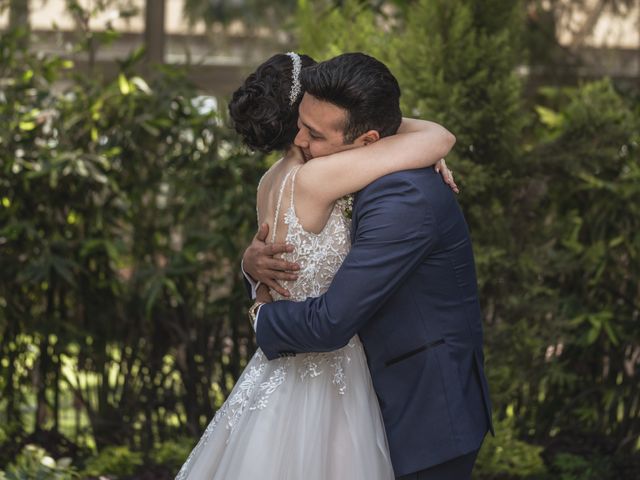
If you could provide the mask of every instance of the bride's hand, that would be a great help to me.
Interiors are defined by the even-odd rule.
[[[296,280],[298,275],[295,272],[300,269],[298,265],[280,258],[275,258],[275,255],[293,251],[293,247],[283,243],[279,243],[269,244],[265,243],[268,234],[269,228],[268,224],[262,224],[259,230],[243,255],[243,263],[244,271],[254,280],[269,287],[278,293],[286,297],[290,296],[289,292],[279,284],[279,281]]]
[[[438,161],[434,167],[436,172],[441,174],[444,181],[455,193],[459,193],[459,189],[453,178],[453,171],[447,167],[445,159],[443,158]]]

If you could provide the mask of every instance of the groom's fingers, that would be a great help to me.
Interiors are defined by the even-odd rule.
[[[283,271],[272,271],[272,275],[275,280],[286,281],[293,281],[297,279],[298,278],[297,274],[285,272]]]
[[[269,244],[264,247],[263,253],[264,255],[272,257],[272,256],[284,253],[290,253],[294,251],[294,247],[285,243],[272,243],[274,244]]]
[[[254,243],[258,242],[263,244],[263,249],[262,254],[264,255],[273,256],[278,254],[287,253],[293,252],[294,247],[285,243],[275,243],[267,244],[265,243],[268,235],[269,230],[269,226],[266,222],[260,225],[260,226],[258,231],[254,237]]]
[[[438,171],[441,175],[443,180],[455,193],[459,193],[459,189],[453,177],[453,172],[447,167],[443,160],[441,160],[442,164],[441,169]]]
[[[262,223],[260,226],[258,231],[256,235],[255,234],[255,239],[261,242],[265,242],[268,235],[269,229],[269,225],[266,223]]]
[[[452,172],[448,172],[447,178],[446,182],[455,193],[459,193],[459,189],[453,178],[453,176]]]
[[[285,297],[289,297],[290,295],[289,291],[281,286],[279,283],[274,280],[268,280],[270,281],[262,282],[267,286],[281,295]]]
[[[297,275],[294,272],[298,271],[300,268],[298,264],[281,259],[275,258],[270,258],[265,261],[265,268],[273,271],[279,273],[285,273],[289,272],[289,274],[294,275],[297,279]],[[285,279],[290,279],[289,277]]]
[[[448,171],[448,183],[455,193],[459,193],[459,189],[453,177],[453,172],[449,170]]]

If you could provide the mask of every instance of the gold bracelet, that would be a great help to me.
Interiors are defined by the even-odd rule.
[[[266,303],[257,301],[248,309],[248,314],[252,327],[255,329],[256,320],[259,307],[260,307]]]

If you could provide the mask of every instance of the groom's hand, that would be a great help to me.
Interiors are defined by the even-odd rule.
[[[286,297],[290,296],[290,293],[280,285],[279,281],[296,280],[298,276],[295,272],[301,268],[295,263],[289,262],[281,258],[275,258],[275,256],[284,253],[289,253],[293,251],[293,246],[282,243],[277,243],[269,244],[265,243],[269,230],[268,224],[263,223],[254,237],[251,243],[245,251],[243,257],[243,264],[245,272],[253,278],[256,282],[260,282]]]

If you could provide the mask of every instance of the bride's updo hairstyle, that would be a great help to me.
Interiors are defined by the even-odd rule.
[[[249,75],[241,87],[235,91],[229,104],[229,112],[235,129],[242,137],[245,144],[253,149],[268,153],[275,150],[284,150],[290,146],[297,134],[298,107],[304,92],[300,90],[299,68],[294,70],[295,54],[276,54],[259,66],[255,72]],[[306,55],[298,55],[301,69],[316,64],[312,58]]]

